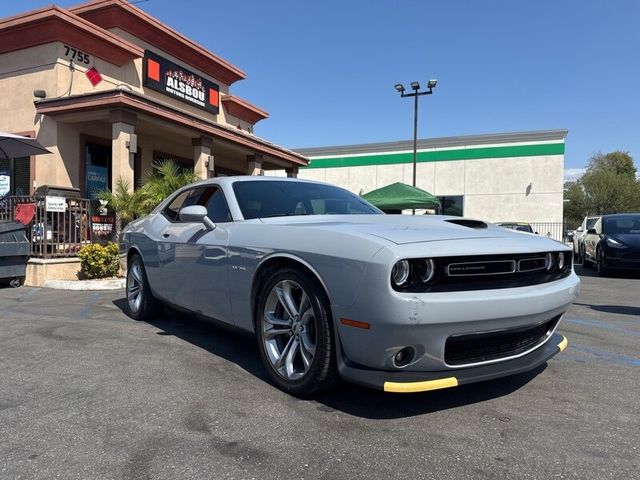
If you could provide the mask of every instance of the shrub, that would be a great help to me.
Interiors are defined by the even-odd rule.
[[[81,274],[86,278],[90,279],[112,277],[117,275],[119,270],[119,249],[117,244],[113,243],[109,243],[105,246],[98,244],[91,244],[84,247],[77,253],[81,261]]]

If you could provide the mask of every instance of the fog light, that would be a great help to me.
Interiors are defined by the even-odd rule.
[[[411,347],[405,347],[396,353],[394,357],[394,365],[397,367],[403,367],[409,364],[414,359],[415,355],[415,350]]]

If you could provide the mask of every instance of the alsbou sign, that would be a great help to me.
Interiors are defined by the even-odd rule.
[[[147,50],[144,59],[144,85],[152,89],[215,114],[219,113],[219,86],[212,82],[152,52]]]

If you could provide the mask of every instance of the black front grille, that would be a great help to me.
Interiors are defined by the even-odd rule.
[[[544,323],[530,327],[498,331],[451,336],[447,339],[445,347],[445,362],[451,366],[477,363],[514,356],[531,349],[543,342],[559,321],[560,315]]]
[[[497,260],[495,261],[481,261],[457,263],[448,263],[446,274],[451,277],[466,276],[495,275],[516,273],[516,262],[513,260]]]
[[[433,279],[428,285],[415,282],[400,289],[404,292],[445,292],[500,289],[522,287],[552,282],[566,277],[571,274],[571,251],[564,252],[564,267],[560,270],[556,268],[556,261],[554,260],[553,268],[547,270],[547,252],[520,254],[486,255],[450,257],[438,257],[433,259],[435,263],[435,274]]]

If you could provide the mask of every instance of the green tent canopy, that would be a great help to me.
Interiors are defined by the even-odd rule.
[[[439,208],[440,204],[439,200],[427,191],[399,182],[397,182],[362,195],[362,198],[380,209],[384,211],[392,210],[415,209],[435,209]]]

